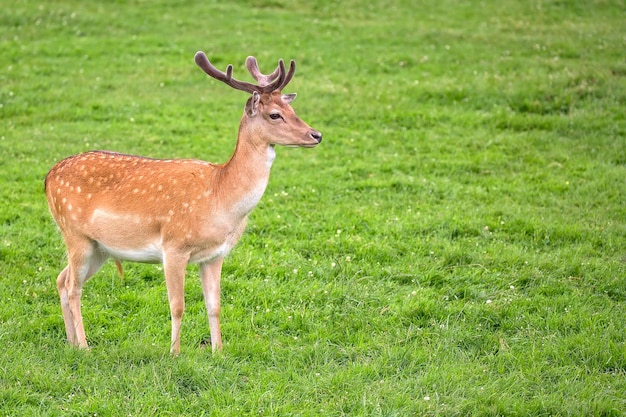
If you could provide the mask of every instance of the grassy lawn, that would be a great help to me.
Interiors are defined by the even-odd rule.
[[[622,416],[626,410],[626,4],[618,0],[472,1],[285,1],[275,0],[199,1],[0,1],[0,357],[0,416]],[[120,281],[111,262],[84,287],[83,311],[90,352],[67,347],[55,279],[65,264],[64,246],[46,206],[42,178],[59,159],[94,148],[159,157],[190,157],[224,163],[234,150],[238,124],[247,96],[205,76],[192,62],[195,51],[204,50],[217,67],[235,64],[235,77],[246,79],[245,56],[256,55],[263,72],[275,67],[277,58],[295,59],[299,67],[287,91],[300,93],[293,107],[307,123],[324,133],[324,142],[315,149],[278,149],[270,184],[241,241],[225,261],[222,282],[223,353],[214,355],[206,348],[209,332],[196,266],[189,266],[180,357],[169,357],[170,319],[161,266],[125,263],[126,277]]]

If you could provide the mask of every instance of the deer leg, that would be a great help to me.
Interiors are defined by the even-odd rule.
[[[66,285],[67,279],[69,273],[69,264],[61,272],[58,276],[56,283],[59,294],[67,338],[68,342],[72,345],[77,345],[76,333],[71,311],[70,310],[68,293]]]
[[[210,263],[202,264],[200,267],[201,280],[203,293],[208,316],[210,330],[212,350],[215,352],[222,349],[222,343],[219,316],[220,314],[220,282],[223,257]]]
[[[175,356],[180,353],[180,338],[182,318],[185,304],[184,297],[184,283],[187,261],[188,260],[178,256],[166,256],[164,262],[164,271],[170,309],[172,326],[170,353]]]
[[[70,268],[69,278],[66,282],[69,308],[72,319],[74,340],[69,342],[81,348],[88,348],[82,318],[80,302],[82,294],[82,284],[74,278],[72,268]]]
[[[68,342],[81,348],[88,348],[83,323],[80,302],[84,283],[96,273],[107,259],[107,255],[95,249],[93,243],[89,242],[85,250],[75,250],[68,254],[69,263],[67,267],[62,271],[57,279],[57,285],[59,292]]]

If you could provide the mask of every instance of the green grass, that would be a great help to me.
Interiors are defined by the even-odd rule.
[[[626,414],[626,11],[623,1],[367,1],[239,1],[227,2],[113,1],[3,2],[0,18],[0,372],[0,416],[274,415],[279,416],[617,416]],[[297,60],[298,70],[288,89],[300,93],[294,106],[300,116],[325,136],[317,149],[279,149],[268,191],[250,218],[248,230],[225,263],[222,282],[224,352],[214,356],[205,346],[209,334],[196,267],[189,267],[180,357],[169,357],[170,321],[161,267],[127,263],[123,282],[110,263],[86,286],[82,301],[90,352],[68,348],[54,282],[65,261],[63,243],[44,202],[43,177],[57,160],[90,149],[105,149],[156,157],[194,157],[222,163],[231,155],[246,95],[207,78],[192,62],[195,51],[203,49],[219,68],[235,63],[235,76],[245,77],[244,58],[255,54],[266,71],[280,58]]]

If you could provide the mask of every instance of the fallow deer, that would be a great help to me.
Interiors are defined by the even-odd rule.
[[[231,87],[251,94],[245,105],[234,153],[227,162],[219,165],[192,159],[157,159],[104,151],[91,151],[68,157],[55,165],[46,176],[45,187],[48,205],[66,244],[68,264],[57,277],[57,283],[68,342],[81,348],[88,348],[81,312],[81,295],[83,286],[102,266],[107,259],[113,258],[121,271],[120,260],[163,264],[172,325],[170,352],[175,355],[180,352],[181,321],[184,309],[184,283],[186,267],[189,263],[199,264],[201,281],[208,317],[212,350],[221,350],[222,344],[219,318],[220,310],[220,280],[223,260],[240,238],[244,230],[247,216],[260,200],[267,186],[276,145],[312,148],[321,142],[322,134],[297,117],[290,104],[297,95],[281,93],[294,74],[295,64],[292,59],[288,71],[282,59],[271,74],[262,74],[254,57],[247,57],[246,66],[257,84],[233,79],[231,64],[224,73],[213,66],[202,51],[195,54],[195,62],[205,73]]]

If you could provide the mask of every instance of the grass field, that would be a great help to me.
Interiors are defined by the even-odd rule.
[[[0,32],[0,416],[625,416],[626,412],[626,4],[619,0],[469,1],[279,1],[1,1]],[[170,320],[164,281],[160,266],[125,263],[126,277],[120,281],[111,262],[84,288],[83,311],[90,352],[68,348],[54,279],[65,264],[64,246],[46,206],[42,178],[57,160],[89,149],[105,149],[154,157],[191,157],[224,163],[232,152],[246,95],[208,78],[192,62],[195,51],[203,49],[219,68],[235,63],[235,75],[245,79],[244,57],[256,54],[263,70],[272,69],[278,58],[295,59],[299,67],[288,91],[300,93],[294,107],[301,117],[325,136],[317,149],[278,149],[270,184],[241,241],[226,260],[222,280],[223,353],[214,355],[205,347],[209,334],[196,266],[188,269],[181,356],[169,357]]]

